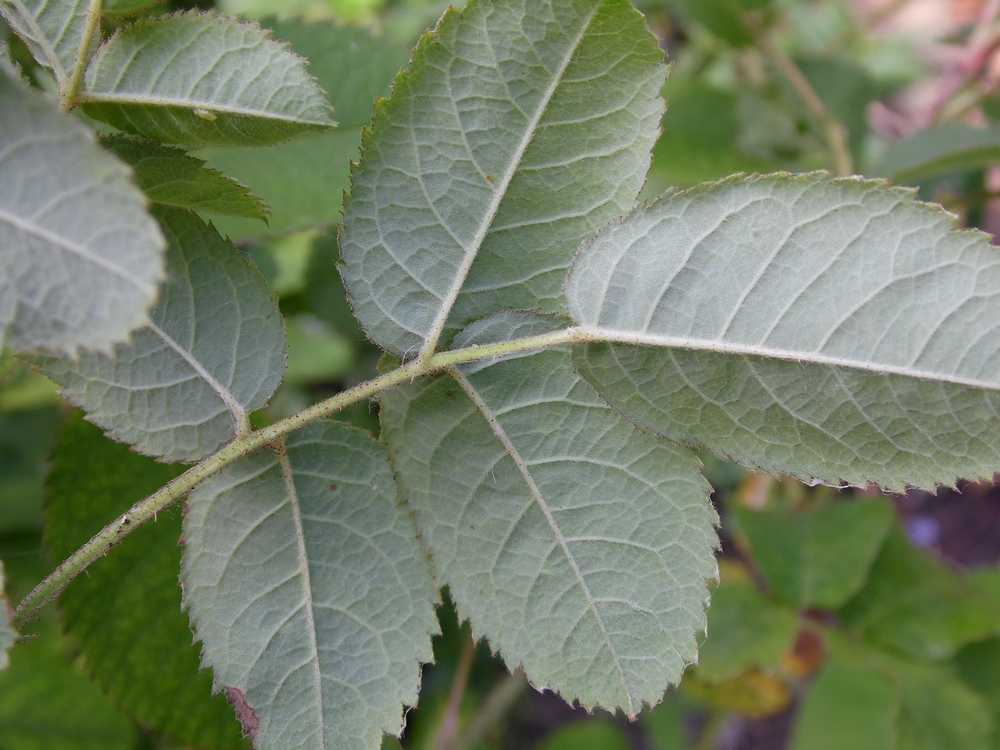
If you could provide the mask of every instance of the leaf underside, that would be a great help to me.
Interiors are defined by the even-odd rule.
[[[120,30],[100,47],[86,72],[83,111],[124,131],[170,143],[203,144],[265,145],[284,141],[304,133],[325,130],[335,125],[323,93],[307,72],[304,61],[255,24],[198,12],[187,12],[139,23]]]
[[[613,225],[582,247],[565,286],[573,318],[595,337],[614,342],[582,345],[575,351],[574,364],[614,407],[634,422],[674,439],[705,447],[752,467],[826,483],[877,484],[892,490],[954,483],[955,477],[989,478],[1000,465],[996,420],[1000,412],[1000,255],[981,232],[951,232],[952,218],[938,207],[915,202],[913,192],[876,182],[811,174],[736,178],[665,197]]]
[[[396,354],[412,353],[441,338],[445,342],[468,321],[509,307],[562,311],[562,280],[580,241],[632,207],[643,182],[664,105],[657,94],[667,72],[655,38],[627,0],[517,0],[504,3],[471,2],[463,12],[447,11],[434,32],[420,40],[409,69],[396,78],[391,101],[377,104],[371,131],[363,139],[361,164],[352,171],[352,194],[345,202],[342,273],[356,314],[374,342]]]
[[[61,90],[68,84],[79,55],[86,22],[89,0],[0,0],[0,13],[14,32],[25,42],[36,61],[52,71]]]
[[[116,439],[134,446],[140,452],[170,461],[196,461],[216,451],[239,432],[248,430],[248,413],[265,405],[279,383],[285,366],[284,326],[276,302],[269,295],[263,278],[236,250],[193,213],[178,209],[157,207],[154,211],[168,238],[168,283],[164,285],[150,325],[134,333],[131,343],[116,346],[113,356],[85,354],[75,362],[66,358],[38,357],[33,360],[45,374],[63,387],[63,396],[88,412],[89,418]]]
[[[0,73],[0,346],[27,351],[42,349],[73,356],[81,349],[109,351],[114,343],[126,340],[131,330],[148,320],[148,309],[153,302],[162,272],[164,239],[155,221],[146,212],[146,198],[129,181],[128,168],[97,145],[91,131],[56,110],[46,99]]]
[[[396,504],[396,489],[383,448],[362,432],[340,423],[315,423],[287,437],[284,447],[248,455],[195,489],[184,525],[186,548],[183,564],[184,600],[203,646],[205,663],[214,669],[216,688],[240,697],[258,749],[296,749],[378,748],[383,732],[399,734],[403,723],[403,706],[416,703],[420,663],[432,660],[430,636],[438,630],[433,606],[438,597],[411,516]]]
[[[384,432],[404,499],[412,508],[441,582],[448,584],[461,616],[469,619],[477,636],[485,635],[513,669],[522,664],[529,679],[585,706],[621,707],[631,717],[647,702],[657,702],[696,654],[695,632],[705,628],[706,579],[715,575],[716,516],[707,500],[710,489],[699,473],[700,463],[687,449],[638,431],[609,409],[570,366],[568,348],[558,348],[510,359],[466,366],[392,390],[380,396]],[[529,314],[502,314],[475,325],[455,339],[458,346],[553,330],[552,320]]]

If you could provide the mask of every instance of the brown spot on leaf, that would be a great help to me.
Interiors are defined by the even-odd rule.
[[[336,492],[338,488],[337,485],[333,483],[329,485],[329,488],[331,492]]]
[[[236,687],[226,686],[224,690],[228,701],[233,707],[241,724],[244,736],[255,738],[259,729],[259,719],[255,711],[247,701],[245,695],[242,690]]]

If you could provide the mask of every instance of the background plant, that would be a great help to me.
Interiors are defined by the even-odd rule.
[[[770,501],[773,510],[759,517],[734,509],[724,529],[742,529],[744,557],[751,557],[767,587],[764,597],[739,569],[726,566],[722,586],[714,595],[712,638],[703,646],[700,668],[685,679],[685,695],[723,712],[735,708],[747,714],[768,713],[780,709],[800,687],[798,680],[821,660],[823,667],[802,700],[802,711],[793,742],[804,748],[828,741],[842,747],[846,740],[831,730],[866,729],[858,734],[875,747],[888,746],[985,746],[993,729],[992,686],[988,668],[997,619],[987,595],[991,574],[984,573],[971,582],[921,557],[905,544],[884,504],[869,502],[823,506],[829,498],[819,495],[796,497],[796,492],[783,490]],[[712,111],[726,113],[731,102],[739,109],[758,96],[758,108],[771,118],[752,139],[754,119],[737,117],[738,131],[671,130],[669,117],[656,151],[669,157],[655,159],[651,175],[655,180],[659,169],[676,170],[687,159],[719,157],[732,163],[711,166],[689,181],[721,176],[735,169],[807,168],[829,164],[844,172],[866,159],[864,132],[859,137],[859,111],[879,86],[857,86],[846,102],[821,100],[823,74],[845,81],[845,70],[867,72],[856,58],[857,29],[840,27],[842,52],[830,60],[794,59],[788,55],[788,40],[808,48],[811,40],[800,38],[802,29],[837,27],[814,23],[808,12],[823,13],[825,6],[796,4],[790,8],[753,3],[747,16],[735,5],[713,9],[700,3],[685,7],[696,21],[683,28],[693,35],[704,34],[695,23],[704,23],[713,35],[689,44],[688,51],[697,62],[699,54],[708,60],[687,80],[682,75],[683,57],[668,86],[687,83],[691,112],[706,102],[724,105]],[[266,127],[248,135],[239,127],[221,134],[220,114],[206,101],[191,102],[179,113],[172,110],[150,118],[154,135],[188,142],[210,137],[226,143],[197,152],[259,191],[271,206],[271,227],[282,233],[336,221],[336,208],[330,200],[331,187],[345,186],[347,157],[356,153],[360,125],[367,122],[372,95],[382,89],[403,58],[381,50],[389,44],[360,32],[286,23],[277,35],[290,41],[313,61],[312,69],[330,94],[342,129],[289,142],[262,154],[241,144],[247,140],[270,138]],[[148,636],[152,623],[166,622],[149,602],[149,591],[173,592],[163,611],[176,611],[176,528],[161,527],[161,522],[140,532],[124,543],[132,546],[133,560],[128,560],[124,546],[101,563],[108,566],[118,557],[118,573],[101,574],[95,565],[89,578],[78,579],[64,597],[67,627],[84,654],[91,673],[140,724],[197,746],[236,742],[234,721],[220,724],[217,716],[228,710],[222,703],[214,703],[216,714],[164,709],[181,694],[189,697],[194,707],[208,707],[206,673],[198,674],[194,668],[197,650],[187,649],[188,668],[167,681],[162,674],[142,682],[142,670],[165,661],[152,643],[135,641],[139,634]],[[197,163],[157,146],[118,139],[104,141],[104,146],[135,166],[137,182],[156,206],[153,210],[173,247],[186,253],[182,263],[200,268],[194,279],[211,278],[211,274],[239,279],[240,294],[213,299],[212,303],[255,307],[242,315],[248,320],[249,348],[239,353],[236,359],[267,363],[267,355],[281,350],[279,329],[252,271],[228,255],[222,243],[186,210],[192,208],[237,215],[218,222],[233,238],[257,236],[268,229],[251,221],[262,212],[261,202],[239,186],[203,171]],[[333,255],[328,239],[307,233],[250,245],[250,251],[282,294],[283,311],[289,316],[289,366],[285,385],[271,405],[269,415],[254,417],[258,425],[298,410],[329,389],[360,381],[373,356],[364,354],[360,339],[343,302],[329,258]],[[85,423],[67,423],[54,456],[50,479],[48,539],[53,559],[62,559],[117,513],[125,509],[130,500],[107,482],[130,488],[136,501],[174,475],[111,444],[105,445]],[[229,440],[227,411],[247,414],[261,402],[259,394],[272,388],[281,363],[275,362],[256,374],[255,389],[245,389],[238,377],[228,385],[246,392],[233,397],[237,405],[216,403],[219,387],[182,394],[185,399],[202,398],[207,407],[198,411],[222,416],[196,425],[144,431],[141,420],[130,419],[123,427],[136,432],[118,435],[131,442],[160,439],[174,454],[147,442],[145,449],[187,461]],[[38,669],[39,662],[58,670],[55,636],[38,639],[37,662],[30,662],[32,644],[23,644],[13,651],[14,665],[3,678],[17,687],[4,702],[12,733],[4,740],[16,747],[32,741],[31,709],[40,710],[31,696],[32,689],[50,694],[50,687],[25,675],[60,675]],[[67,704],[81,708],[80,712],[43,705],[44,721],[50,723],[52,714],[65,718],[67,730],[78,732],[77,747],[99,728],[105,748],[109,737],[127,747],[133,741],[128,724],[84,701],[100,701],[81,684],[79,697],[70,692],[75,684],[70,677],[50,677],[67,686]],[[489,391],[490,379],[542,381],[561,371],[559,350],[457,373],[453,381],[473,392]],[[454,736],[467,745],[485,732],[483,723],[474,721],[461,732],[455,725],[461,702],[464,674],[472,662],[471,640],[456,633],[449,638],[462,644],[456,678],[439,733],[433,729],[433,719],[422,719],[418,711],[409,742],[419,743],[422,721],[432,728],[423,730],[428,742],[445,743]],[[975,136],[947,149],[951,141],[944,137],[934,158],[917,167],[926,171],[978,163],[991,146],[980,130],[965,129]],[[518,328],[534,335],[561,335],[541,318],[508,316],[459,334],[466,341],[489,341],[501,327],[505,338]],[[82,369],[98,375],[97,379],[107,383],[106,361],[86,354],[78,362],[35,357],[35,362],[66,383]],[[647,718],[647,731],[657,742],[682,741],[671,722],[677,717],[677,705],[666,704]],[[311,433],[312,443],[324,442],[364,454],[371,446],[355,434],[335,427]],[[282,165],[311,164],[322,158],[332,167],[317,178],[326,180],[323,187],[302,190],[301,169],[282,179]],[[481,716],[494,716],[519,695],[517,678],[501,679]],[[30,403],[42,387],[18,370],[8,379],[4,396]],[[91,87],[90,113],[133,125],[134,115],[100,99],[101,87],[83,82]],[[163,585],[155,586],[153,572],[136,575],[136,564],[153,564],[152,541],[139,542],[141,533],[150,541],[154,529],[161,535],[164,559],[158,570]],[[432,413],[420,411],[420,399],[428,397],[403,388],[383,400],[383,409],[415,408],[424,420]],[[505,300],[506,305],[559,308],[555,293],[546,296],[544,283],[515,303]],[[873,477],[890,486],[901,486],[902,481],[950,481],[959,472],[974,477],[976,469],[957,468],[945,477],[930,475],[920,479],[884,476]],[[488,313],[494,303],[482,294],[464,299],[467,317]],[[72,72],[60,79],[59,64],[51,62],[65,107],[73,105]],[[173,635],[165,633],[157,647],[187,643],[186,622],[180,617]],[[589,741],[611,744],[623,742],[616,728],[606,727],[607,731],[587,730]],[[114,161],[103,161],[112,176],[106,179],[124,194],[133,195]],[[838,472],[833,478],[843,477],[844,466],[820,464],[793,468],[798,472],[823,476],[822,471]],[[758,505],[767,493],[747,484],[731,497]],[[761,63],[760,53],[778,75],[751,75],[752,87],[739,75]],[[43,88],[46,78],[32,66],[29,55],[15,46],[14,55]],[[195,292],[168,286],[166,300],[196,299]],[[325,474],[323,483],[348,487],[359,478]],[[682,16],[666,17],[654,5],[649,9],[653,24],[674,22]],[[773,189],[775,183],[729,183],[737,190]],[[420,429],[419,423],[386,419],[390,430]],[[139,220],[137,232],[145,232],[150,248],[156,245],[155,228]],[[156,351],[137,335],[131,344],[146,358]],[[443,380],[433,386],[445,403],[456,398]],[[972,189],[967,193],[974,211],[989,192]],[[131,654],[137,671],[128,674],[121,669],[122,654]],[[682,123],[684,97],[674,96],[672,114]],[[98,393],[96,401],[112,405],[111,414],[123,406],[106,393]],[[116,617],[97,605],[103,592],[114,591],[118,596],[103,594],[106,608],[121,603]],[[82,402],[95,397],[89,386],[79,386],[74,399]],[[381,340],[401,355],[409,350],[409,342]],[[713,483],[722,489],[735,483],[713,469]],[[184,191],[169,190],[178,173],[186,174]],[[294,467],[295,449],[306,449],[310,441],[290,444],[288,454]],[[164,692],[134,690],[135,685],[155,682]],[[990,43],[988,28],[972,40],[977,45]],[[574,376],[567,370],[551,383],[572,383]],[[412,485],[406,488],[412,504],[419,505],[418,491]],[[798,183],[812,190],[826,190],[822,181]],[[144,606],[135,606],[121,593],[129,589]],[[164,123],[175,120],[179,135],[163,131]],[[370,426],[372,417],[362,407],[356,417]],[[948,106],[936,106],[935,120],[946,118]],[[915,468],[934,472],[934,461],[920,462]],[[580,742],[569,728],[566,737],[551,742]],[[966,96],[971,92],[959,82],[952,94]],[[709,742],[717,723],[710,721],[703,737]],[[815,610],[836,611],[836,619],[817,616]],[[861,694],[868,699],[853,707],[848,698]],[[765,449],[761,458],[742,456],[753,463],[770,460]],[[110,634],[109,619],[127,629]],[[231,702],[241,707],[240,695],[227,689]],[[341,73],[344,58],[357,79]],[[712,120],[728,127],[734,121],[721,115]],[[15,336],[24,334],[16,330],[12,339],[20,349],[29,346]],[[328,78],[322,74],[324,53],[330,61]],[[244,728],[252,728],[252,719],[243,708]],[[37,429],[45,431],[45,416],[36,416]],[[804,620],[793,615],[796,610],[814,613]],[[11,507],[30,510],[30,503],[11,503]],[[683,149],[670,145],[679,132]],[[686,179],[666,176],[665,181],[684,184]],[[641,419],[655,412],[630,413],[634,419]],[[212,204],[194,203],[193,195],[199,195]],[[49,117],[48,110],[38,104],[39,117]],[[42,577],[21,572],[21,581]],[[397,449],[396,463],[420,458],[401,457]],[[445,340],[453,333],[442,320]],[[383,481],[373,475],[363,481],[377,484]],[[536,421],[552,420],[550,414],[539,414]],[[21,89],[12,88],[8,96],[19,97]],[[879,167],[864,165],[866,172],[876,173]],[[586,301],[575,304],[575,313],[584,309]],[[402,100],[402,80],[394,96]],[[14,554],[15,565],[29,560]],[[793,514],[791,508],[817,507]],[[974,177],[965,177],[965,185],[974,185]],[[200,182],[207,183],[200,191],[191,186]],[[81,481],[81,477],[93,477],[93,485]],[[358,113],[352,115],[351,104],[358,103]],[[891,151],[882,162],[891,166]],[[725,444],[721,450],[740,455]],[[727,65],[736,77],[726,78]],[[784,134],[768,142],[766,135]],[[363,204],[356,187],[354,200]],[[236,420],[237,433],[246,429]],[[420,474],[409,472],[409,483]],[[93,578],[94,589],[83,589]],[[99,418],[99,409],[92,409],[92,417]],[[263,452],[249,462],[265,459]],[[322,200],[303,200],[319,194]],[[628,413],[627,401],[618,405]],[[561,274],[550,274],[560,284]],[[420,591],[416,581],[409,590]],[[24,421],[16,429],[23,435]],[[506,368],[503,379],[495,375]],[[110,468],[100,470],[100,460]],[[852,563],[839,566],[828,561]],[[836,93],[844,97],[844,85]],[[666,448],[655,441],[657,451]],[[782,38],[790,27],[792,36]],[[836,453],[827,451],[826,461]],[[923,146],[916,153],[928,154]],[[850,711],[851,721],[842,719]]]

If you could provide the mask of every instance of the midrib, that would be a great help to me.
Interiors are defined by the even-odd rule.
[[[507,169],[499,182],[474,236],[465,250],[465,254],[439,311],[432,324],[420,353],[420,358],[428,358],[434,354],[440,337],[453,307],[504,198],[508,188],[538,127],[575,53],[579,47],[600,7],[598,2],[581,26],[579,33],[570,46],[550,84],[524,132]]]

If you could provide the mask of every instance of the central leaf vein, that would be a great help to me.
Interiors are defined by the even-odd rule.
[[[318,736],[324,737],[323,692],[322,677],[319,660],[319,650],[315,624],[315,609],[313,599],[308,553],[305,547],[305,534],[302,523],[303,516],[294,482],[294,475],[283,439],[276,447],[281,471],[286,490],[286,496],[291,509],[295,530],[295,540],[302,577],[302,606],[305,610],[311,658],[310,659],[315,682],[316,708],[317,717],[316,722]]]
[[[189,366],[193,369],[202,380],[216,393],[226,406],[234,421],[234,425],[237,435],[245,435],[250,431],[249,419],[243,407],[231,392],[216,379],[195,357],[168,334],[154,323],[150,322],[147,326],[173,351]]]
[[[613,661],[627,701],[627,710],[630,716],[634,711],[632,700],[625,673],[611,639],[605,623],[597,607],[597,603],[558,523],[553,513],[530,471],[526,461],[492,411],[466,376],[455,368],[448,368],[448,372],[460,386],[480,412],[514,464],[529,490],[532,499],[543,515],[559,548],[568,564],[590,611],[600,631],[606,647]]]
[[[581,26],[580,30],[554,74],[512,155],[509,165],[495,185],[493,196],[473,237],[465,248],[465,255],[455,274],[452,284],[445,296],[443,304],[430,328],[419,356],[425,359],[433,355],[447,320],[481,247],[487,236],[509,186],[538,128],[539,124],[563,78],[567,69],[600,7],[596,4],[589,16]]]

